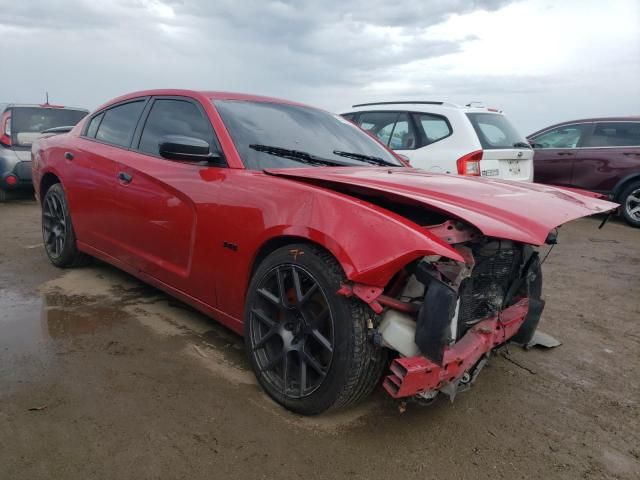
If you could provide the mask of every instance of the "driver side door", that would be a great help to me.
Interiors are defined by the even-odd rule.
[[[185,97],[154,97],[149,103],[134,137],[131,150],[120,159],[117,169],[118,180],[115,198],[118,205],[119,226],[123,240],[121,247],[120,258],[136,269],[182,291],[193,293],[194,252],[197,245],[198,214],[215,206],[218,190],[216,182],[203,183],[202,176],[203,170],[221,170],[202,162],[168,160],[159,154],[159,144],[166,135],[177,135],[204,140],[211,145],[217,145],[213,129],[202,107],[196,100]],[[210,291],[205,294],[207,303],[216,304]],[[208,214],[201,221],[206,222],[212,215]]]

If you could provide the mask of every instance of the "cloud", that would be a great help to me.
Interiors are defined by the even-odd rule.
[[[357,102],[394,99],[442,99],[465,103],[471,100],[494,101],[512,111],[525,130],[550,118],[588,109],[591,114],[638,111],[640,94],[634,95],[634,85],[640,84],[640,74],[632,59],[640,56],[635,26],[640,20],[633,0],[614,0],[604,9],[600,2],[571,0],[553,4],[545,0],[439,0],[393,3],[371,0],[338,1],[202,0],[179,1],[141,0],[34,0],[28,1],[0,0],[0,39],[8,75],[0,75],[1,100],[39,102],[47,89],[55,102],[92,108],[115,96],[133,90],[168,87],[240,91],[285,97],[337,111]]]

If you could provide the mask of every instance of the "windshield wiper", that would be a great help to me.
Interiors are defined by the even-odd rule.
[[[258,144],[250,144],[249,147],[254,150],[283,158],[297,161],[311,165],[334,166],[349,166],[349,164],[335,161],[315,156],[303,151],[301,151],[273,146]]]
[[[513,147],[518,148],[531,148],[531,145],[525,142],[517,142],[513,144]]]
[[[399,167],[400,165],[390,162],[379,157],[357,153],[351,152],[347,152],[338,150],[334,150],[332,154],[345,157],[363,161],[368,163],[380,166],[390,166]]]

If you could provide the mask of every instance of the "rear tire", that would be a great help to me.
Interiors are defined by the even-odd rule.
[[[362,301],[336,294],[347,278],[338,263],[331,255],[317,247],[305,244],[292,244],[274,251],[258,267],[250,283],[245,306],[244,329],[246,350],[259,383],[272,398],[286,408],[300,414],[312,415],[331,409],[352,405],[369,395],[377,384],[386,365],[386,351],[374,345],[368,335],[368,321],[374,314]]]
[[[42,228],[45,251],[51,263],[60,268],[83,266],[90,262],[91,258],[77,249],[75,233],[73,228],[65,194],[61,184],[56,183],[47,190],[42,203]]]
[[[637,182],[630,185],[624,190],[620,196],[621,212],[623,219],[630,225],[636,228],[640,228],[640,182]]]
[[[0,189],[0,203],[4,203],[8,198],[8,192],[7,192],[1,188]]]

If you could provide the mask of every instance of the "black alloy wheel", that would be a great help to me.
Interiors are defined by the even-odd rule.
[[[368,396],[378,383],[386,364],[386,350],[373,342],[369,333],[369,327],[375,314],[360,300],[345,297],[336,293],[347,280],[340,265],[331,254],[315,245],[296,243],[279,248],[264,258],[256,268],[248,288],[244,314],[244,333],[246,350],[258,382],[275,401],[294,412],[309,415],[354,404]]]
[[[65,194],[61,184],[56,183],[47,190],[42,201],[42,227],[43,241],[46,253],[51,262],[58,267],[73,267],[87,264],[91,258],[77,249],[75,232],[73,228]]]
[[[255,354],[257,366],[266,381],[273,389],[281,391],[284,396],[291,398],[300,398],[308,396],[318,389],[326,377],[332,362],[334,347],[334,319],[324,292],[312,274],[300,266],[292,264],[285,264],[274,267],[262,278],[257,287],[258,298],[250,312],[250,347]]]
[[[67,218],[63,206],[64,201],[57,190],[52,190],[46,196],[42,208],[42,225],[44,245],[48,256],[53,259],[58,259],[63,253],[67,237]]]

